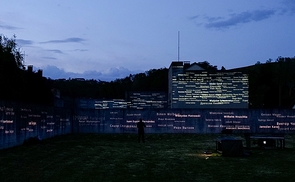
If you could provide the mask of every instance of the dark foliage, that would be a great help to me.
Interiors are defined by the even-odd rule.
[[[168,88],[168,69],[163,68],[161,69],[153,69],[146,72],[128,76],[122,79],[117,79],[113,81],[109,82],[100,81],[94,80],[79,80],[75,79],[63,80],[52,80],[52,86],[60,90],[62,94],[74,98],[85,98],[108,99],[124,99],[126,92],[131,91],[163,91],[167,92]]]
[[[267,60],[265,64],[260,63],[260,62],[252,66],[237,69],[235,70],[246,71],[249,75],[249,98],[250,108],[292,108],[295,103],[295,58],[288,58],[278,57],[278,59],[274,62],[271,61],[271,59]]]
[[[40,75],[40,72],[38,73],[31,72],[24,70],[23,55],[15,42],[15,36],[10,39],[2,35],[0,37],[0,83],[1,87],[0,92],[0,99],[3,100],[18,101],[25,102],[29,102],[41,104],[51,104],[51,97],[50,88],[47,84],[47,80]]]
[[[0,64],[3,69],[4,64],[6,69],[13,69],[17,68],[24,69],[23,60],[23,55],[17,45],[15,41],[16,36],[12,36],[14,37],[10,39],[2,35],[0,35]]]
[[[204,61],[202,62],[198,62],[197,64],[201,67],[208,71],[217,71],[217,69],[218,71],[217,66],[214,66],[209,63],[210,62]],[[223,69],[225,68],[223,67],[222,67]]]

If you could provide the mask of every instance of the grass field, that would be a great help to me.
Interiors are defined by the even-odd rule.
[[[146,135],[146,143],[137,143],[137,135],[131,134],[79,134],[60,136],[44,140],[42,144],[27,146],[19,146],[3,150],[0,150],[0,181],[14,181],[12,182],[25,181],[51,182],[60,181],[75,181],[79,182],[90,181],[205,181],[225,181],[229,182],[234,181],[295,181],[295,136],[286,136],[286,149],[267,149],[251,148],[251,156],[239,157],[225,157],[215,152],[215,140],[219,135],[175,134],[150,134]],[[213,154],[204,154],[204,151],[213,151]]]

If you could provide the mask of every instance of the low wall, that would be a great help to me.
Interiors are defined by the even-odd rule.
[[[69,110],[50,107],[46,107],[20,104],[12,103],[7,104],[7,103],[0,102],[0,149],[6,148],[22,144],[27,138],[39,136],[43,139],[53,137],[53,136],[66,134],[72,132],[72,114]]]
[[[157,109],[151,110],[94,110],[78,110],[74,118],[74,123],[76,124],[75,131],[85,133],[93,132],[96,133],[137,133],[136,123],[141,117],[147,126],[145,131],[148,133],[220,133],[224,130],[231,130],[237,133],[295,133],[295,110],[280,110],[276,109],[270,110],[264,110],[260,109],[256,110],[248,109]]]
[[[141,117],[146,124],[146,133],[220,133],[224,130],[230,130],[236,133],[276,133],[295,134],[295,110],[277,110],[279,109],[268,110],[256,109],[258,110],[246,109],[158,109],[136,110],[112,109],[108,110],[80,109],[73,110],[69,109],[9,103],[0,102],[0,149],[6,148],[22,144],[27,139],[31,137],[39,136],[43,139],[59,135],[71,133],[137,133],[136,124]]]

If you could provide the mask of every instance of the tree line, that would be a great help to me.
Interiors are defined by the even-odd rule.
[[[0,37],[0,100],[5,100],[41,104],[52,105],[54,101],[52,90],[56,89],[60,91],[62,97],[73,98],[111,99],[124,99],[127,91],[159,91],[168,92],[168,68],[152,69],[143,73],[131,74],[124,78],[108,82],[92,79],[88,80],[70,79],[60,79],[54,80],[42,77],[39,72],[29,71],[25,69],[24,62],[24,56],[16,44],[15,37],[9,38],[2,35]],[[263,63],[258,62],[254,65],[246,67],[234,69],[231,71],[242,71],[249,74],[249,108],[291,108],[295,103],[295,57],[291,58],[285,57],[279,57],[274,61],[270,59]],[[197,63],[202,67],[211,71],[217,71],[217,66],[212,65],[206,61]],[[220,70],[226,70],[223,66]]]
[[[1,87],[0,92],[0,100],[28,102],[30,103],[45,104],[52,104],[52,96],[50,87],[46,78],[40,76],[40,73],[29,72],[25,70],[24,61],[24,55],[18,47],[15,40],[16,37],[8,38],[0,34],[0,83]]]
[[[168,68],[162,68],[160,69],[152,69],[143,73],[136,74],[132,74],[122,79],[117,79],[113,81],[108,82],[96,80],[85,80],[73,79],[63,80],[65,79],[59,80],[50,80],[51,86],[60,90],[62,94],[68,96],[72,98],[84,98],[107,99],[124,99],[126,92],[131,91],[168,91]]]
[[[248,72],[249,76],[249,100],[250,108],[292,108],[295,104],[295,57],[292,58],[288,57],[279,57],[274,61],[269,59],[263,64],[258,61],[255,65],[243,68],[242,70]]]

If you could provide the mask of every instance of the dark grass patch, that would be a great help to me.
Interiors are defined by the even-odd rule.
[[[246,157],[224,157],[215,152],[215,140],[219,135],[175,134],[150,134],[146,135],[146,143],[137,143],[137,135],[131,134],[74,134],[72,135],[59,136],[44,140],[42,144],[27,146],[20,146],[7,149],[0,151],[0,181],[7,181],[99,181],[295,181],[295,136],[287,136],[286,143],[286,149],[275,149],[269,150],[254,148],[251,151],[251,155]],[[213,152],[212,154],[204,154],[205,150]]]

